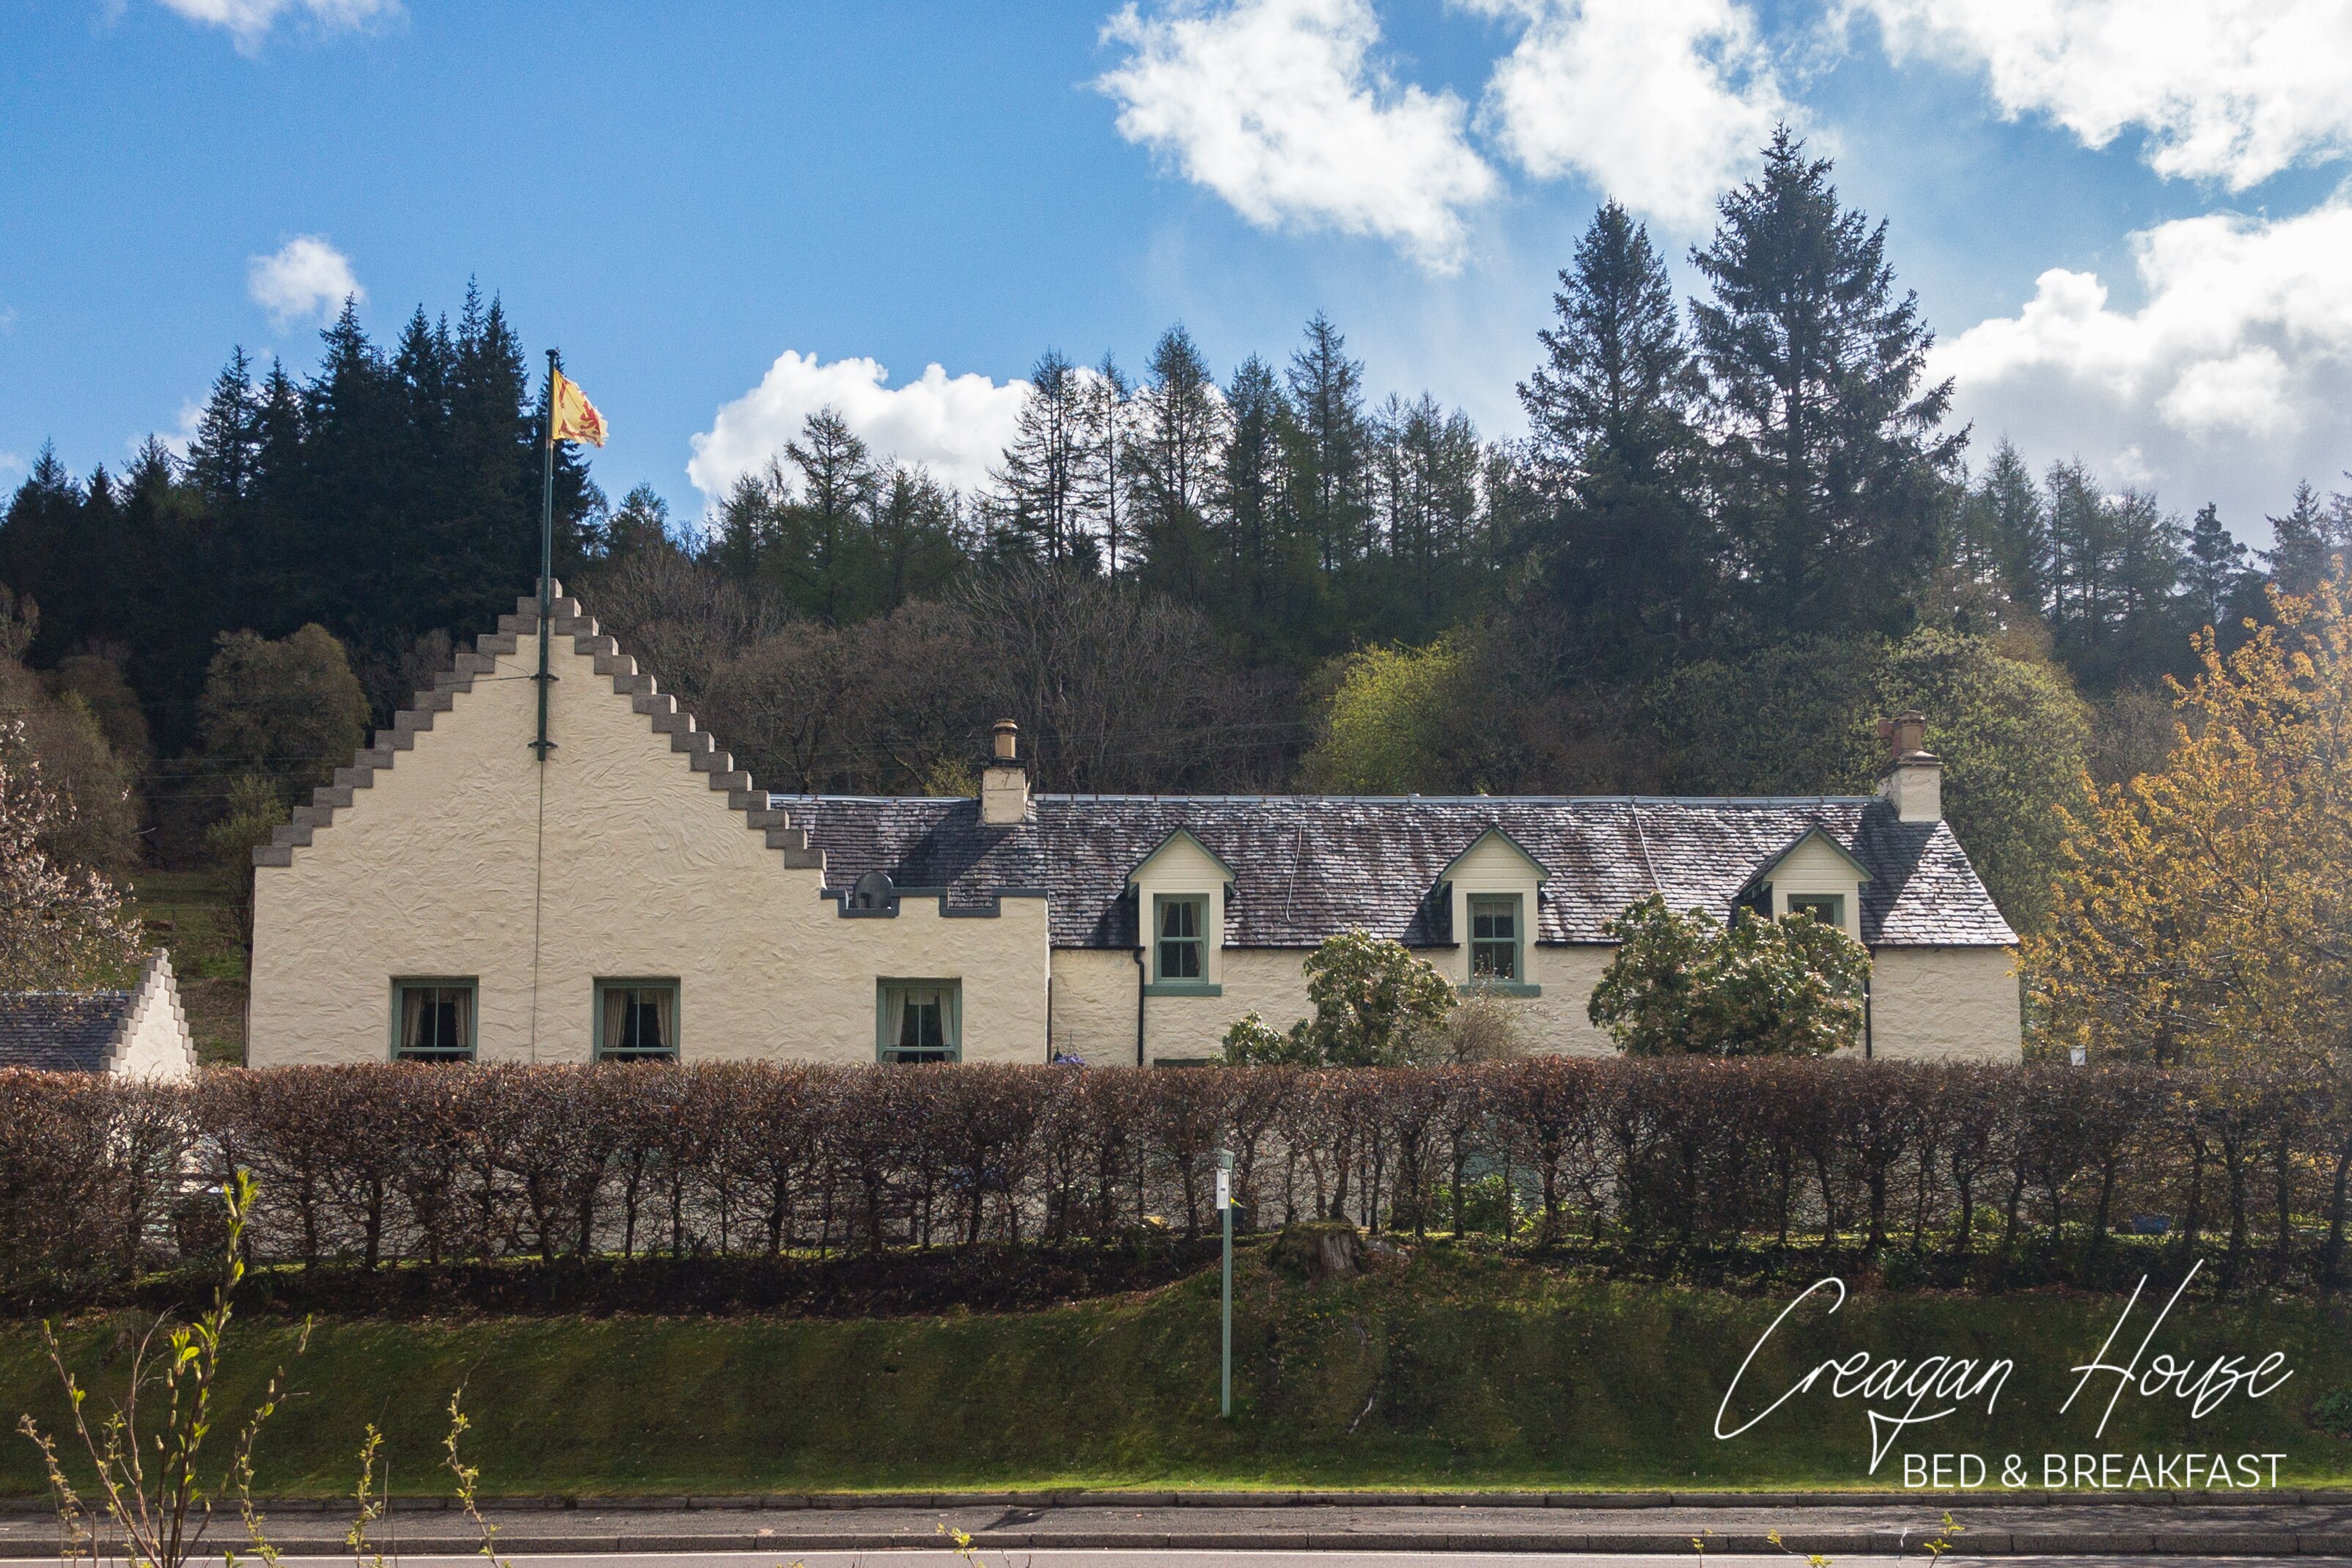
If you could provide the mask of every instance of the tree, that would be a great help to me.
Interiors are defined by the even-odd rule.
[[[289,805],[302,803],[311,788],[327,783],[337,768],[346,766],[365,737],[369,707],[341,643],[314,622],[274,643],[248,632],[221,634],[198,707],[207,758],[219,777],[250,774],[268,779]]]
[[[1098,559],[1097,545],[1082,529],[1086,375],[1056,350],[1047,350],[1033,368],[1013,444],[1003,450],[1003,466],[993,476],[1001,488],[1008,545],[1019,553],[1050,567],[1078,559],[1091,567]]]
[[[1366,493],[1370,438],[1362,406],[1362,365],[1346,356],[1344,335],[1319,311],[1306,327],[1306,344],[1294,353],[1286,377],[1292,419],[1287,465],[1293,510],[1315,548],[1322,570],[1328,574],[1367,553],[1365,529],[1370,514]]]
[[[1164,591],[1177,591],[1197,582],[1211,565],[1207,512],[1223,443],[1224,413],[1205,360],[1181,325],[1169,329],[1155,346],[1148,367],[1149,378],[1139,402],[1134,520],[1146,582]]]
[[[1542,591],[1551,609],[1570,625],[1578,664],[1624,673],[1669,658],[1707,632],[1720,585],[1719,549],[1698,497],[1694,418],[1706,385],[1681,329],[1667,273],[1644,228],[1612,201],[1597,214],[1577,247],[1573,270],[1560,272],[1554,326],[1538,333],[1547,359],[1517,391],[1533,427],[1531,463],[1553,512],[1542,547]]]
[[[1588,1015],[1630,1055],[1823,1055],[1860,1044],[1869,961],[1867,950],[1839,929],[1801,913],[1769,921],[1745,908],[1736,911],[1728,928],[1705,909],[1673,913],[1662,894],[1652,894],[1604,926],[1604,934],[1620,945],[1590,998]]]
[[[1076,507],[1082,517],[1080,530],[1100,538],[1106,570],[1113,578],[1137,566],[1137,523],[1131,515],[1138,481],[1134,390],[1113,355],[1107,352],[1091,373],[1082,376],[1076,400],[1077,430],[1074,485]]]
[[[1297,529],[1288,463],[1295,416],[1275,371],[1263,360],[1252,355],[1237,368],[1225,392],[1226,435],[1221,462],[1211,480],[1216,544],[1225,569],[1214,601],[1255,659],[1297,652],[1307,634],[1315,594],[1313,546]]]
[[[1229,1030],[1224,1045],[1226,1061],[1242,1065],[1393,1066],[1444,1051],[1444,1030],[1457,1003],[1454,985],[1400,944],[1354,929],[1328,937],[1305,961],[1307,998],[1315,1011],[1311,1019],[1298,1020],[1286,1034],[1278,1034],[1253,1011]]]
[[[647,555],[676,552],[678,547],[671,536],[667,504],[649,483],[640,483],[630,490],[618,507],[604,518],[598,538],[600,565]]]
[[[1874,715],[1917,710],[1930,716],[1927,746],[1945,759],[1943,803],[1947,819],[2003,914],[2021,932],[2039,928],[2045,917],[2059,862],[2061,805],[2076,795],[2091,747],[2090,714],[2063,666],[2006,654],[1996,640],[1922,629],[1888,648],[1874,684]]]
[[[2025,946],[2025,965],[2044,1043],[2168,1064],[2247,1058],[2268,1061],[2346,1051],[2352,954],[2342,938],[2352,919],[2352,630],[2336,585],[2323,581],[2312,597],[2274,596],[2275,621],[2225,656],[2210,627],[2197,634],[2198,676],[2179,694],[2177,740],[2162,769],[2084,794],[2063,815],[2063,863],[2051,925]]]
[[[1895,298],[1885,228],[1842,206],[1828,179],[1832,163],[1805,158],[1802,145],[1782,126],[1767,150],[1761,176],[1722,197],[1713,241],[1690,256],[1714,296],[1692,305],[1696,340],[1711,380],[1717,486],[1753,620],[1769,632],[1903,631],[1915,591],[1936,561],[1940,518],[1965,434],[1937,434],[1952,386],[1922,384],[1932,335],[1919,319],[1916,294]]]
[[[124,982],[140,962],[142,944],[136,925],[125,915],[118,888],[96,869],[60,863],[45,846],[66,830],[65,806],[45,780],[20,719],[0,719],[0,991],[81,990]]]
[[[1960,510],[1960,534],[1955,553],[1958,566],[1969,580],[1996,589],[2014,612],[2039,619],[2051,611],[2051,546],[2048,521],[2039,487],[2021,454],[2004,438]]]
[[[1444,638],[1420,649],[1393,644],[1362,649],[1339,661],[1334,686],[1324,706],[1320,734],[1300,767],[1307,787],[1321,792],[1378,795],[1445,791],[1459,787],[1457,758],[1448,756],[1450,731],[1466,710],[1461,706],[1469,663],[1460,643]]]
[[[799,435],[785,445],[785,455],[798,472],[797,495],[776,509],[776,537],[762,567],[781,580],[788,602],[831,625],[865,610],[859,592],[868,553],[867,525],[877,477],[868,447],[830,405],[805,416]]]

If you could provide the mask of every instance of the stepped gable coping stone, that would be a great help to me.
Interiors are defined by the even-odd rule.
[[[646,717],[652,734],[668,736],[672,752],[686,756],[690,771],[706,775],[709,790],[726,792],[726,809],[742,815],[746,828],[762,832],[765,847],[781,852],[784,867],[824,869],[824,852],[810,846],[809,839],[735,761],[671,695],[661,692],[654,674],[641,668],[558,582],[553,584],[549,627],[551,637],[570,637],[574,654],[591,659],[594,674],[610,678],[614,695],[629,698],[634,712]],[[357,791],[373,787],[375,774],[394,768],[399,752],[415,749],[417,736],[433,730],[438,714],[452,712],[460,695],[471,693],[475,677],[494,673],[499,655],[515,656],[539,631],[539,600],[533,595],[519,597],[514,614],[499,616],[496,632],[479,634],[470,648],[460,647],[429,690],[423,691],[342,768],[281,826],[252,852],[256,868],[291,866],[296,850],[312,845],[317,831],[331,826],[337,812],[355,807]]]

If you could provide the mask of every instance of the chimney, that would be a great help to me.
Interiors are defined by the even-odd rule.
[[[981,818],[983,825],[1008,826],[1023,822],[1027,819],[1029,803],[1029,768],[1018,758],[1018,727],[1010,718],[998,720],[992,727],[992,753],[982,772],[980,797]]]
[[[1912,710],[1878,722],[1878,737],[1888,743],[1889,754],[1881,769],[1879,793],[1895,807],[1899,821],[1907,823],[1931,823],[1941,820],[1941,759],[1924,747],[1926,719],[1922,713]]]

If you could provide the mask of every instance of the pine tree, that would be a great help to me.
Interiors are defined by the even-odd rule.
[[[1960,564],[1976,580],[1995,584],[2012,607],[2024,613],[2044,617],[2052,612],[2050,532],[2041,494],[2026,463],[2011,443],[2003,438],[1962,510],[1963,534],[1959,551]]]
[[[1134,517],[1146,581],[1165,591],[1182,593],[1199,581],[1209,562],[1208,507],[1224,436],[1224,412],[1204,358],[1181,325],[1168,329],[1155,346],[1148,366],[1149,380],[1139,400]]]
[[[240,345],[233,350],[231,360],[216,378],[187,451],[188,477],[209,505],[225,507],[244,500],[260,461],[260,402],[251,376],[251,362]]]
[[[880,597],[874,608],[884,614],[916,598],[937,594],[957,577],[965,560],[957,498],[952,490],[936,481],[925,468],[891,462],[879,479],[873,514],[873,540],[878,561],[877,584]]]
[[[1547,359],[1518,390],[1534,431],[1528,448],[1549,512],[1539,590],[1581,667],[1627,673],[1704,639],[1715,617],[1725,570],[1712,526],[1698,500],[1697,439],[1693,420],[1705,384],[1683,334],[1664,265],[1642,227],[1613,202],[1595,214],[1555,296],[1556,325],[1539,334]]]
[[[1107,353],[1093,371],[1082,377],[1077,401],[1076,470],[1074,484],[1081,529],[1102,541],[1108,572],[1114,577],[1136,565],[1129,494],[1134,486],[1133,388],[1113,355]]]
[[[1305,328],[1306,345],[1294,353],[1286,378],[1293,419],[1291,449],[1287,455],[1295,512],[1314,543],[1322,570],[1328,574],[1369,553],[1366,534],[1371,513],[1367,496],[1370,437],[1362,405],[1362,366],[1345,354],[1345,338],[1319,310]]]
[[[2262,552],[2272,579],[2283,591],[2300,597],[2308,595],[2320,581],[2331,575],[2329,520],[2326,509],[2310,483],[2299,482],[2294,495],[2294,504],[2285,517],[2268,517],[2273,532],[2273,549]]]
[[[1937,434],[1950,398],[1949,382],[1922,387],[1931,335],[1919,319],[1916,294],[1895,298],[1884,225],[1840,205],[1826,161],[1813,161],[1783,126],[1767,150],[1761,176],[1722,197],[1715,237],[1690,258],[1713,288],[1712,301],[1693,303],[1696,340],[1711,379],[1715,417],[1723,433],[1715,453],[1725,519],[1738,549],[1749,612],[1760,627],[1783,633],[1901,630],[1916,591],[1937,561],[1938,516],[1965,434]]]
[[[1279,650],[1296,650],[1314,599],[1314,544],[1302,534],[1289,503],[1296,491],[1287,466],[1295,419],[1276,372],[1255,354],[1238,365],[1225,392],[1226,439],[1213,481],[1213,523],[1225,572],[1218,607],[1223,622],[1235,631],[1254,659],[1265,660]]]
[[[2202,624],[2218,628],[2227,625],[2242,591],[2242,583],[2248,572],[2246,547],[2236,540],[2221,520],[2216,504],[2209,502],[2197,512],[2187,547],[2188,562],[2184,577],[2189,601]]]
[[[992,476],[1000,489],[1005,546],[1013,552],[1055,568],[1082,559],[1091,565],[1093,541],[1082,536],[1080,492],[1083,376],[1058,350],[1048,350],[1033,367],[1013,443],[1003,452],[1003,466]]]
[[[779,538],[768,562],[771,574],[782,579],[789,601],[829,625],[839,623],[860,607],[860,583],[868,558],[868,511],[874,498],[876,474],[868,447],[830,405],[804,417],[799,436],[785,446],[785,455],[798,472],[797,496],[779,510]]]

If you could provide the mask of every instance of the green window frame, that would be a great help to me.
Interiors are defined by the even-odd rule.
[[[478,1036],[478,981],[472,977],[419,977],[394,979],[392,984],[391,1056],[394,1061],[470,1062],[475,1060]]]
[[[1207,958],[1208,900],[1204,894],[1154,895],[1152,916],[1153,949],[1153,981],[1161,985],[1204,987],[1209,983]]]
[[[1466,900],[1470,936],[1470,975],[1473,981],[1518,982],[1524,979],[1522,897],[1513,894],[1468,894]]]
[[[1811,915],[1824,924],[1839,929],[1843,929],[1844,897],[1841,894],[1790,894],[1787,897],[1788,913],[1791,915],[1804,914]]]
[[[615,977],[596,979],[593,986],[593,1059],[600,1061],[678,1061],[679,1057],[679,981],[675,978]]]
[[[877,1061],[886,1064],[953,1063],[961,1061],[961,985],[958,979],[885,979],[877,982]]]

